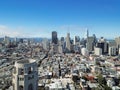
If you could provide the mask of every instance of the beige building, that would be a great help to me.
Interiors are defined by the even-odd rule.
[[[111,56],[114,55],[112,56],[116,55],[116,49],[118,49],[114,46],[110,47],[109,48],[109,55]]]
[[[94,50],[95,55],[102,55],[102,49],[97,47],[95,47]]]
[[[12,81],[13,85],[13,90],[37,90],[38,84],[38,78],[37,63],[34,61],[36,60],[30,59],[29,60],[25,60],[17,61],[15,63],[13,75],[13,80],[12,78],[13,83]]]

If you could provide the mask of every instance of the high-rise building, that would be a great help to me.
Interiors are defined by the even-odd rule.
[[[37,90],[38,86],[38,78],[37,63],[34,61],[36,60],[30,59],[28,60],[24,60],[16,61],[15,64],[13,73],[13,77],[12,82],[13,80],[12,84],[13,82],[13,89],[16,90]]]
[[[52,43],[51,48],[49,52],[52,56],[53,55],[57,53],[58,53],[58,44],[53,44]]]
[[[19,38],[19,42],[22,43],[24,43],[22,42],[24,41],[22,37],[20,40]]]
[[[116,37],[115,39],[117,46],[118,50],[120,47],[120,37]]]
[[[50,44],[48,39],[46,37],[45,40],[44,38],[42,42],[43,48],[44,50],[49,51],[50,47]]]
[[[109,53],[107,53],[111,56],[115,56],[116,54],[116,49],[117,51],[116,46],[111,46],[113,47],[109,47]]]
[[[64,42],[64,37],[61,37],[61,42]]]
[[[96,45],[98,47],[102,49],[102,54],[104,54],[108,53],[108,44],[104,38],[102,37],[101,37]]]
[[[79,36],[75,36],[74,41],[74,45],[80,44],[80,37]]]
[[[64,46],[60,45],[58,47],[58,53],[63,53],[63,47]]]
[[[71,50],[71,46],[70,37],[70,33],[67,33],[66,42],[66,52],[70,52]]]
[[[92,52],[94,49],[94,37],[92,36],[90,37],[88,37],[87,40],[86,47],[89,52]]]
[[[52,34],[52,43],[57,44],[58,44],[57,32],[55,31],[53,31]]]
[[[97,56],[102,55],[102,49],[97,47],[95,47],[94,50],[95,55],[99,55]]]
[[[6,36],[4,38],[4,43],[7,45],[11,44],[10,43],[10,38]]]

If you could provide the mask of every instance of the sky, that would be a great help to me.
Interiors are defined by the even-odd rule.
[[[0,0],[0,37],[2,37],[6,35],[12,37],[42,37],[51,38],[51,32],[53,31],[57,31],[58,35],[58,37],[64,36],[65,37],[69,31],[71,37],[77,36],[84,37],[85,37],[85,33],[87,28],[89,30],[89,34],[90,36],[94,34],[99,38],[102,36],[106,38],[114,38],[120,36],[120,0]]]

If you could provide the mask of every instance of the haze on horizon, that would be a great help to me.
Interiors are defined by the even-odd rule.
[[[51,32],[53,31],[57,31],[58,33],[58,37],[65,36],[67,32],[70,32],[72,38],[76,35],[81,36],[79,37],[84,37],[85,31],[86,33],[86,28],[88,28],[90,33],[90,35],[94,34],[98,37],[102,36],[106,38],[114,38],[118,36],[120,36],[120,0],[1,0],[0,3],[0,37],[6,35],[12,37],[47,37],[47,38],[51,37]]]

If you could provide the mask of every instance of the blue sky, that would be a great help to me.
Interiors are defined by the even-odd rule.
[[[16,37],[51,37],[51,32],[53,31],[57,31],[58,33],[58,37],[65,36],[67,32],[70,32],[72,38],[76,35],[83,37],[85,36],[86,28],[88,28],[90,33],[90,35],[95,34],[98,38],[102,36],[106,38],[114,38],[118,36],[120,36],[120,0],[0,0],[0,36],[9,35],[7,36]]]

